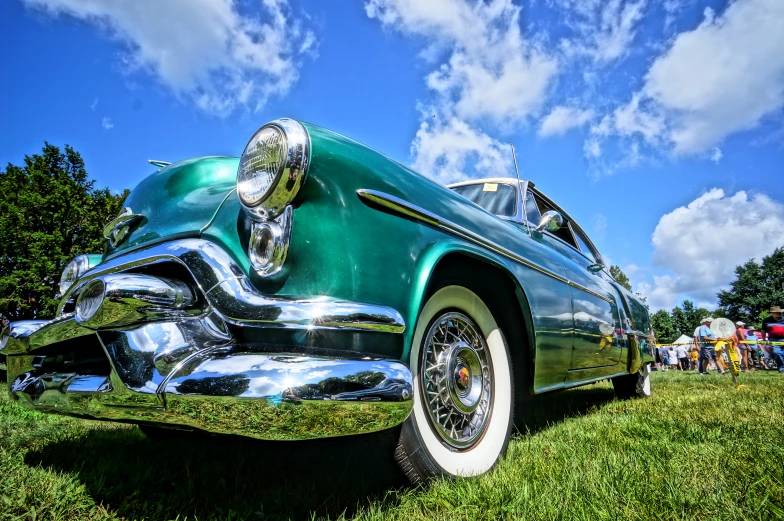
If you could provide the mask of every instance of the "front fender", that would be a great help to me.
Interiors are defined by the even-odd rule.
[[[404,357],[408,359],[418,316],[425,303],[430,282],[439,264],[445,257],[457,254],[471,257],[487,264],[493,268],[502,271],[514,286],[515,292],[525,324],[530,326],[533,322],[530,307],[526,293],[504,259],[498,258],[485,249],[476,246],[447,236],[445,239],[428,246],[421,252],[417,262],[408,307],[408,315],[404,318],[409,326],[406,331]],[[535,345],[535,332],[533,327],[525,327],[529,345]]]

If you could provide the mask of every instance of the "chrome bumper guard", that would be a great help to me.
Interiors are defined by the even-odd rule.
[[[242,343],[235,336],[244,327],[296,329],[312,339],[332,330],[354,331],[353,338],[364,335],[363,348],[367,350],[368,335],[399,335],[405,330],[401,316],[393,309],[326,298],[298,299],[271,297],[258,293],[224,251],[208,241],[191,239],[163,244],[113,259],[88,272],[63,299],[63,303],[93,281],[92,286],[107,289],[92,305],[93,314],[63,313],[52,321],[14,321],[0,336],[0,352],[6,355],[10,392],[16,401],[31,409],[89,418],[153,424],[273,440],[298,440],[374,432],[398,425],[406,419],[412,409],[412,375],[406,364],[356,351],[297,346],[275,346]],[[187,268],[198,288],[190,302],[200,306],[187,308],[179,298],[165,299],[166,293],[138,290],[158,287],[154,277],[137,273],[125,278],[117,274],[162,262],[175,262]]]

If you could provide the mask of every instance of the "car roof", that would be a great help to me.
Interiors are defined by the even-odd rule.
[[[494,178],[471,179],[472,180],[463,181],[446,185],[447,188],[451,188],[475,184],[488,183],[493,183],[514,185],[519,181],[515,178],[509,177],[492,177]],[[520,180],[521,185],[525,181]]]

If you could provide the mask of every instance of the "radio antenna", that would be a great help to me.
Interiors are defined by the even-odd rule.
[[[531,228],[525,208],[525,204],[527,195],[527,189],[522,195],[521,199],[523,208],[521,212],[525,220],[526,228],[530,236],[531,234]],[[518,183],[518,190],[522,191],[523,187],[521,182],[514,146],[510,141],[510,145],[512,153],[515,168],[516,176]]]
[[[510,143],[515,169],[517,180],[519,185],[521,183],[518,166],[516,158],[515,149],[513,143]]]

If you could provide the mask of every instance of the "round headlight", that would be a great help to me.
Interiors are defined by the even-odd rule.
[[[310,154],[309,137],[304,127],[298,122],[288,119],[280,119],[263,126],[252,137],[246,146],[240,159],[237,178],[237,192],[241,202],[248,212],[258,220],[267,220],[278,216],[286,206],[293,201],[304,181]]]
[[[59,286],[60,294],[64,295],[65,293],[81,275],[89,269],[89,260],[87,255],[79,255],[72,260],[65,268],[61,275]]]
[[[262,128],[253,136],[243,152],[240,163],[237,180],[238,193],[243,203],[248,206],[256,206],[268,195],[275,182],[280,175],[285,162],[286,152],[286,140],[283,132],[272,126]]]

